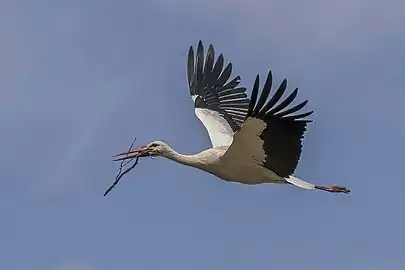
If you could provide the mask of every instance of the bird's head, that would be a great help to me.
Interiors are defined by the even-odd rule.
[[[117,159],[115,160],[124,160],[133,158],[138,157],[159,156],[163,156],[170,151],[171,148],[165,143],[161,141],[154,141],[146,145],[132,149],[127,152],[124,152],[116,155],[113,157],[125,156]]]

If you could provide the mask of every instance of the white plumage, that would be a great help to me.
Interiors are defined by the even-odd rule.
[[[225,145],[227,146],[231,144],[233,140],[233,135],[234,133],[231,127],[227,122],[218,112],[203,108],[195,108],[195,113],[196,115],[204,125],[210,137],[211,142],[213,147],[223,146]]]
[[[188,82],[191,98],[195,106],[195,114],[204,125],[212,142],[212,148],[193,155],[183,155],[178,153],[165,143],[160,141],[155,141],[145,146],[116,155],[126,155],[121,160],[132,158],[136,156],[161,156],[185,165],[197,168],[210,173],[224,180],[246,184],[277,183],[290,184],[306,189],[316,189],[331,192],[350,193],[347,188],[336,186],[321,186],[310,183],[293,176],[301,155],[302,139],[306,129],[307,123],[312,121],[303,119],[313,112],[297,113],[306,106],[307,100],[293,107],[287,108],[295,99],[299,89],[295,89],[289,96],[282,100],[288,82],[284,79],[274,94],[270,97],[272,82],[272,75],[270,71],[259,97],[259,74],[255,79],[250,100],[246,94],[246,88],[238,87],[240,79],[239,75],[229,81],[232,71],[232,66],[230,62],[224,69],[224,59],[221,53],[215,62],[214,47],[210,45],[204,62],[204,50],[201,40],[198,45],[196,56],[191,45],[188,56],[187,70]]]

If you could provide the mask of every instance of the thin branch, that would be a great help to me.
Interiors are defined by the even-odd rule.
[[[123,164],[122,162],[120,168],[116,168],[118,169],[115,171],[119,171],[119,173],[123,170],[121,169],[131,163],[134,159],[133,157],[132,159],[126,160],[125,161]]]
[[[130,171],[138,164],[139,156],[132,158],[129,160],[122,160],[120,164],[120,166],[117,173],[115,181],[109,187],[105,192],[104,195],[105,196],[115,187],[123,176]],[[135,160],[134,164],[123,172],[122,171],[124,167],[134,160],[135,158]],[[132,148],[136,140],[136,138],[135,137],[128,151],[129,152]],[[127,157],[129,153],[127,153],[126,156]]]

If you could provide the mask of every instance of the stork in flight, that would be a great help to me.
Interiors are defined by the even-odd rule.
[[[348,188],[337,186],[323,186],[310,183],[293,176],[301,155],[303,137],[307,124],[312,121],[303,119],[313,113],[313,111],[295,114],[306,106],[307,100],[287,109],[296,97],[298,92],[297,88],[285,98],[283,98],[287,85],[285,78],[271,97],[272,75],[270,70],[259,97],[259,74],[255,79],[250,100],[246,97],[246,88],[238,86],[240,82],[239,75],[230,80],[233,65],[229,62],[224,69],[224,58],[222,53],[215,61],[214,47],[210,45],[204,62],[204,48],[200,40],[195,57],[192,45],[189,50],[187,68],[188,84],[191,97],[195,107],[195,113],[207,130],[213,147],[193,155],[186,155],[178,153],[167,144],[161,141],[154,141],[145,146],[116,155],[119,156],[126,155],[115,160],[123,160],[136,157],[161,156],[172,160],[184,165],[194,167],[212,174],[224,180],[246,184],[276,183],[281,184],[289,184],[306,189],[316,189],[336,193],[350,193]]]

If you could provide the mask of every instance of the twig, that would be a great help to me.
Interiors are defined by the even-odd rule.
[[[120,164],[120,166],[117,173],[115,181],[109,187],[105,192],[104,195],[105,196],[115,187],[123,176],[130,171],[138,164],[139,156],[132,158],[128,161],[129,160],[122,160]],[[124,167],[132,161],[134,160],[135,158],[135,161],[133,165],[129,168],[127,168],[123,173],[122,171],[123,167]],[[136,138],[135,137],[128,151],[129,152],[132,148],[136,140]],[[127,153],[126,156],[127,157],[129,153]]]
[[[135,160],[134,164],[129,168],[126,169],[123,173],[119,173],[116,178],[116,179],[113,183],[106,191],[104,194],[105,197],[118,183],[123,176],[134,168],[138,163],[139,157],[136,157]]]
[[[116,171],[119,171],[119,174],[122,170],[122,168],[126,166],[134,160],[134,158],[127,160],[125,160],[125,162],[120,164],[122,165],[118,168],[117,169]]]

